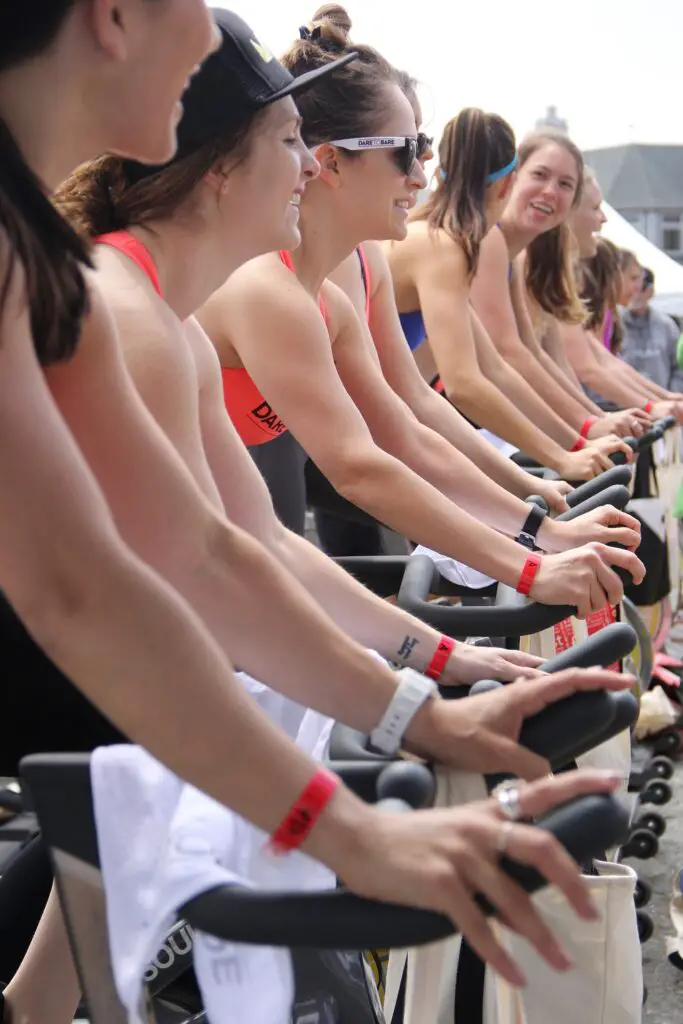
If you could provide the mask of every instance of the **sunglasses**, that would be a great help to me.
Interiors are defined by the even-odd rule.
[[[359,151],[375,149],[390,149],[394,151],[393,156],[398,167],[405,176],[409,176],[412,172],[416,162],[422,158],[432,147],[433,139],[421,132],[415,137],[368,137],[333,140],[329,144],[351,151]]]

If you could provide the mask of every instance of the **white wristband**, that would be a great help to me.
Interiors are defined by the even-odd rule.
[[[373,748],[386,755],[396,755],[404,735],[414,717],[427,700],[437,695],[438,691],[436,683],[412,669],[405,667],[398,672],[399,684],[393,699],[376,728],[371,732],[370,739]]]

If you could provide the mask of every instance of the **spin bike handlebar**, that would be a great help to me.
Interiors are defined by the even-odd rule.
[[[398,948],[425,944],[454,934],[456,929],[450,919],[438,913],[365,899],[339,889],[320,893],[258,891],[225,885],[196,897],[180,909],[181,916],[193,927],[231,942],[293,948],[337,949]],[[537,826],[551,832],[577,862],[582,862],[619,843],[627,828],[628,814],[612,796],[593,795],[581,798],[557,808],[539,820]],[[426,766],[405,763],[386,767],[378,783],[377,794],[388,809],[408,812],[433,794],[434,779]],[[507,874],[530,893],[547,884],[538,873],[504,857],[500,863]],[[488,915],[494,910],[484,897],[476,896],[477,902]]]
[[[616,466],[576,488],[566,496],[567,505],[572,509],[605,489],[614,485],[621,485],[627,487],[631,483],[633,475],[632,466],[624,465]]]
[[[582,754],[633,725],[638,716],[638,702],[630,692],[591,691],[575,693],[553,704],[524,722],[518,739],[521,745],[547,759],[554,770],[561,768]],[[618,661],[632,651],[637,641],[635,631],[626,623],[615,623],[589,637],[576,646],[545,662],[543,671],[555,673],[571,667],[581,668],[608,665]],[[360,782],[360,793],[365,797],[376,778],[381,763],[390,760],[385,756],[373,751],[368,735],[340,723],[335,723],[330,739],[329,764],[336,772],[341,764]],[[475,684],[468,693],[474,695],[504,685],[492,680],[482,680]],[[461,697],[464,687],[444,686],[439,689],[444,699]]]

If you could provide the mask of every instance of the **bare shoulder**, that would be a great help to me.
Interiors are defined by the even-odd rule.
[[[218,307],[228,315],[258,312],[260,315],[274,313],[284,309],[294,311],[305,308],[310,299],[294,274],[282,262],[276,254],[268,254],[249,261],[235,271],[208,302],[204,308]]]
[[[138,351],[141,345],[168,344],[169,338],[180,333],[181,324],[174,312],[156,291],[145,273],[132,261],[119,251],[107,246],[99,246],[96,255],[97,272],[92,275],[93,285],[99,291],[117,327],[120,341],[124,352],[133,347]]]
[[[202,327],[196,317],[192,316],[183,325],[183,330],[193,355],[197,371],[197,378],[200,389],[204,390],[216,385],[220,378],[221,366],[217,352],[206,332]]]
[[[320,295],[325,309],[327,331],[332,343],[340,333],[347,328],[356,326],[360,331],[358,316],[351,300],[339,286],[327,278],[322,287]]]
[[[481,244],[480,249],[480,261],[485,263],[492,268],[504,268],[506,274],[509,273],[510,262],[510,257],[507,243],[502,231],[495,225],[486,235]]]

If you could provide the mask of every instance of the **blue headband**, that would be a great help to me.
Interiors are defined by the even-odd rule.
[[[491,184],[505,177],[515,170],[518,164],[518,155],[516,154],[509,164],[500,170],[489,174],[486,180],[487,184]],[[440,180],[444,181],[446,178],[446,173],[442,167],[439,171]]]
[[[518,156],[515,152],[515,155],[508,165],[498,171],[490,173],[487,177],[487,184],[491,184],[509,175],[511,172],[515,170],[518,164]]]

